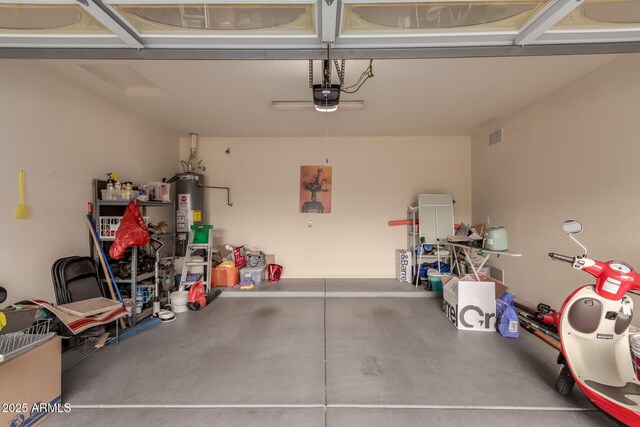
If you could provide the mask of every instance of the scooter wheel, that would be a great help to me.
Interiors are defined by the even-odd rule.
[[[564,396],[569,396],[575,384],[575,380],[574,380],[570,371],[566,364],[563,364],[558,376],[555,386],[556,391]]]

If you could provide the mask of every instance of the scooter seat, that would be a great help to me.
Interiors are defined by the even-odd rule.
[[[640,401],[640,385],[633,383],[627,383],[623,386],[617,387],[603,384],[586,379],[585,384],[591,388],[618,402],[628,406],[638,406],[638,403],[626,397],[629,395],[637,396]]]

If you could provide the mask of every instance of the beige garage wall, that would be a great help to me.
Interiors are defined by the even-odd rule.
[[[216,138],[200,138],[199,152],[207,167],[206,184],[231,187],[233,208],[226,206],[226,194],[222,191],[206,190],[206,214],[217,230],[217,243],[245,244],[276,255],[277,262],[283,265],[287,277],[394,277],[394,249],[406,247],[406,227],[387,227],[388,220],[406,218],[406,206],[416,202],[418,193],[453,193],[456,202],[455,209],[456,220],[468,222],[471,216],[470,161],[470,137],[368,137],[364,138]],[[333,168],[333,206],[331,214],[298,213],[300,165],[324,165],[326,157]],[[187,159],[189,144],[188,138],[181,138],[181,158]],[[231,154],[224,154],[228,147]]]
[[[473,177],[473,221],[483,221],[489,216],[492,225],[507,226],[510,249],[525,254],[521,259],[502,258],[496,262],[505,268],[507,282],[518,295],[532,302],[547,302],[558,308],[572,289],[579,285],[592,282],[590,275],[570,269],[568,264],[551,261],[546,254],[551,251],[573,255],[580,255],[580,249],[561,230],[562,220],[575,217],[583,222],[585,229],[579,238],[589,249],[590,257],[603,260],[622,259],[640,268],[640,241],[637,236],[640,225],[639,168],[640,148],[640,55],[622,57],[596,70],[540,102],[504,121],[504,142],[488,147],[488,128],[474,135],[472,141]]]
[[[71,255],[87,255],[89,251],[89,235],[85,220],[87,202],[92,200],[91,179],[105,177],[106,172],[116,170],[123,179],[138,181],[156,180],[164,176],[170,176],[176,171],[178,152],[177,135],[160,130],[158,126],[124,111],[100,98],[78,88],[63,76],[36,61],[0,61],[0,126],[2,130],[0,164],[0,199],[4,200],[0,207],[0,283],[10,291],[7,303],[27,298],[39,298],[55,301],[50,275],[50,268],[55,259]],[[19,201],[18,172],[22,168],[26,172],[26,203],[30,209],[30,219],[21,221],[15,219],[14,210]]]

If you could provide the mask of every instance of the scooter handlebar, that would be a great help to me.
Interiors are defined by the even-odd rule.
[[[572,264],[575,262],[575,257],[572,257],[560,254],[554,253],[550,253],[547,255],[553,259],[565,262]]]

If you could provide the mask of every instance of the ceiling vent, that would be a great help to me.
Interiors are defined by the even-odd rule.
[[[489,145],[493,145],[502,142],[503,138],[503,127],[499,129],[494,131],[489,134]]]

